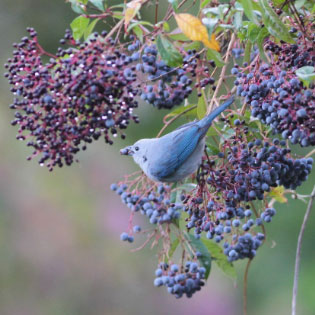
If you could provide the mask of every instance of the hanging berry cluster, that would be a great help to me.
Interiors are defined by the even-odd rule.
[[[20,43],[15,45],[14,57],[8,60],[6,67],[9,71],[6,75],[9,81],[13,86],[11,90],[17,96],[10,108],[18,110],[12,123],[19,126],[18,139],[27,140],[27,145],[34,148],[31,158],[40,155],[39,163],[47,165],[51,171],[54,166],[71,165],[75,154],[81,149],[85,150],[87,144],[103,136],[106,142],[112,144],[112,138],[128,126],[130,119],[138,123],[138,118],[133,113],[133,109],[137,107],[138,103],[134,97],[139,93],[132,83],[136,80],[135,68],[132,64],[135,60],[115,48],[112,39],[106,39],[106,32],[101,35],[96,34],[90,41],[83,44],[74,41],[71,35],[68,31],[62,43],[70,43],[72,47],[63,49],[59,48],[56,56],[44,64],[41,58],[45,53],[38,43],[36,32],[32,29],[28,29],[31,38],[24,37]]]
[[[299,32],[299,45],[295,44],[290,44],[282,42],[278,44],[269,39],[266,43],[266,49],[271,62],[267,64],[256,57],[256,62],[251,65],[241,68],[236,65],[232,68],[231,73],[237,77],[234,83],[237,87],[237,94],[243,97],[245,102],[250,105],[252,116],[258,118],[261,122],[270,126],[275,134],[280,134],[285,139],[289,139],[292,144],[299,144],[304,147],[315,145],[315,97],[314,84],[307,87],[301,82],[296,74],[296,70],[301,67],[308,66],[313,67],[315,63],[314,33],[308,37]],[[293,28],[293,32],[298,31]]]

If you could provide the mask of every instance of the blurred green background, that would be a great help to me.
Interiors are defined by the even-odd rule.
[[[67,168],[57,169],[50,174],[46,168],[41,168],[35,161],[27,162],[26,157],[30,153],[24,144],[15,140],[16,128],[9,126],[14,114],[8,107],[12,100],[7,81],[1,75],[0,80],[0,308],[0,315],[75,315],[79,314],[104,315],[162,314],[231,315],[242,314],[242,282],[244,262],[237,262],[238,278],[235,282],[225,277],[222,272],[214,267],[206,287],[192,299],[177,300],[164,290],[152,287],[157,260],[156,253],[148,248],[140,252],[130,254],[130,250],[144,242],[139,236],[134,244],[129,246],[119,240],[120,233],[126,230],[130,211],[122,205],[118,197],[109,190],[110,183],[117,181],[125,174],[130,173],[137,168],[128,158],[119,156],[119,148],[145,136],[155,136],[160,127],[163,114],[145,106],[137,110],[142,124],[130,127],[126,142],[117,142],[111,147],[99,141],[89,146],[87,151],[79,155],[80,163]],[[284,205],[276,204],[278,213],[271,224],[267,226],[268,239],[251,266],[248,289],[249,315],[290,314],[292,284],[297,236],[305,211],[306,205],[296,200]],[[11,44],[26,35],[25,28],[30,25],[38,31],[41,44],[49,51],[54,52],[66,29],[75,16],[69,5],[60,0],[0,0],[0,63],[4,64],[12,51]],[[315,254],[314,245],[315,211],[312,212],[304,237],[298,301],[299,314],[308,315],[315,314]],[[315,181],[314,170],[311,177],[297,192],[310,193]],[[139,224],[142,218],[137,218]]]

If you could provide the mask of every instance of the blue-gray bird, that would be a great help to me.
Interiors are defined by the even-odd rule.
[[[130,155],[148,177],[154,181],[165,182],[177,182],[197,171],[198,167],[200,166],[205,146],[205,136],[213,120],[222,112],[233,103],[235,97],[231,97],[225,102],[201,120],[188,123],[181,126],[175,130],[159,138],[146,139],[142,139],[138,141],[133,145],[123,149],[119,152],[124,155]]]

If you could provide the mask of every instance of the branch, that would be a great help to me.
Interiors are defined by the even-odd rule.
[[[188,112],[198,107],[197,106],[196,104],[195,106],[193,106],[187,109],[179,114],[175,116],[171,119],[169,121],[165,122],[165,124],[161,130],[159,132],[157,136],[157,138],[159,138],[163,132],[164,132],[167,127],[180,117],[187,113]]]
[[[243,288],[243,315],[247,315],[247,291],[248,275],[249,269],[252,259],[249,259],[247,263],[244,275],[244,278],[243,283],[244,281]]]
[[[315,197],[315,186],[314,186],[307,208],[300,231],[298,238],[295,263],[294,276],[293,290],[292,303],[292,315],[296,315],[296,304],[298,288],[298,283],[300,266],[301,250],[302,240],[307,221],[309,217],[313,204]]]
[[[314,153],[315,155],[315,149],[314,149],[308,153],[305,157],[306,158],[311,157]]]
[[[225,60],[224,59],[225,64],[222,69],[219,80],[217,86],[210,103],[208,107],[206,115],[210,114],[213,108],[213,103],[215,102],[216,98],[221,86],[224,79],[226,70],[228,65],[228,61],[231,49],[232,49],[235,39],[235,34],[233,33],[231,37],[229,45],[226,53]]]

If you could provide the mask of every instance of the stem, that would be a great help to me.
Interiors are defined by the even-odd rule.
[[[255,207],[252,201],[249,202],[251,206],[256,217],[257,218],[259,218],[259,216],[258,212]],[[266,238],[266,231],[263,223],[262,222],[261,227],[262,231],[265,236],[264,240],[262,241],[265,242]]]
[[[308,153],[305,157],[306,158],[307,158],[313,155],[314,153],[315,155],[315,149],[314,149]]]
[[[97,18],[101,19],[105,18],[109,16],[112,16],[112,13],[104,12],[106,13],[96,14],[83,14],[82,16],[86,18]]]
[[[225,60],[224,59],[225,64],[222,69],[218,83],[216,89],[214,93],[211,101],[208,107],[206,115],[207,115],[211,112],[213,108],[213,104],[216,99],[218,93],[223,82],[225,75],[226,70],[228,65],[228,61],[231,49],[232,49],[235,39],[235,34],[233,33],[231,37],[229,45],[226,53]]]
[[[42,55],[45,55],[54,59],[57,59],[57,55],[56,57],[55,55],[48,52],[43,49],[42,46],[40,46],[37,42],[36,45]]]
[[[165,122],[165,124],[161,130],[159,132],[157,136],[158,139],[161,135],[169,125],[170,125],[176,120],[180,117],[182,116],[188,112],[196,108],[198,106],[196,105],[187,109],[181,113],[175,116],[171,119],[169,121]]]
[[[298,289],[298,283],[300,266],[301,250],[302,240],[307,221],[309,217],[313,204],[315,197],[315,186],[314,186],[307,208],[300,231],[298,238],[295,263],[294,276],[293,290],[292,303],[292,315],[296,315],[296,304]]]
[[[247,291],[248,277],[249,269],[252,259],[249,259],[247,263],[244,275],[243,283],[244,281],[243,290],[243,315],[247,315]]]
[[[159,0],[156,0],[155,7],[155,24],[157,24],[158,18],[158,14]]]
[[[123,19],[119,21],[112,29],[107,35],[104,39],[105,39],[105,40],[109,38],[119,29],[120,29],[121,25],[123,25],[124,21],[124,19]]]

